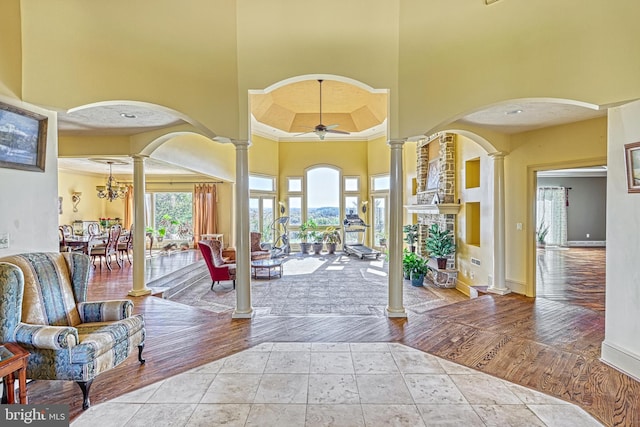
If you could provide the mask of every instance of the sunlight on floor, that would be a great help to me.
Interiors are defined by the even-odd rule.
[[[296,257],[291,258],[287,259],[283,266],[284,270],[284,274],[289,275],[302,275],[311,274],[321,267],[322,265],[326,263],[326,259],[311,257],[300,258]]]

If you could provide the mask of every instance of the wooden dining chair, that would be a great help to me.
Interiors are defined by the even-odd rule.
[[[95,262],[96,258],[99,258],[100,266],[100,270],[102,267],[102,259],[104,258],[107,267],[111,272],[111,255],[115,255],[116,261],[119,267],[122,268],[122,264],[118,256],[118,251],[117,247],[122,227],[117,224],[110,227],[108,235],[108,239],[106,244],[100,244],[88,247],[88,251],[92,261],[94,268],[96,268]]]
[[[118,242],[117,247],[118,254],[120,257],[122,263],[124,263],[124,255],[126,254],[127,259],[130,265],[133,265],[130,257],[130,253],[133,248],[133,240],[134,228],[132,224],[130,228],[127,236],[126,236]]]

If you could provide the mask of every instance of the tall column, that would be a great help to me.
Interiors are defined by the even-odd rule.
[[[233,141],[236,148],[236,183],[235,187],[236,195],[235,199],[236,243],[236,307],[231,318],[251,318],[253,314],[253,309],[251,305],[250,272],[250,234],[249,211],[249,198],[248,141]]]
[[[128,295],[133,296],[138,296],[147,295],[151,293],[150,289],[146,287],[145,279],[146,275],[145,270],[146,266],[145,251],[145,227],[145,176],[144,163],[146,156],[142,155],[133,155],[134,167],[134,174],[133,189],[134,193],[133,220],[134,229],[133,244],[133,288],[129,291]]]
[[[403,218],[403,147],[405,140],[392,140],[387,143],[390,147],[390,172],[389,217],[389,285],[388,305],[386,311],[388,317],[407,317],[403,302],[402,252],[403,242],[402,226]]]
[[[512,291],[506,287],[506,265],[505,234],[505,210],[504,161],[505,153],[501,152],[496,152],[488,155],[493,159],[494,192],[493,203],[494,213],[493,217],[494,221],[493,228],[494,237],[493,262],[493,282],[487,290],[487,292],[503,295],[510,293]]]

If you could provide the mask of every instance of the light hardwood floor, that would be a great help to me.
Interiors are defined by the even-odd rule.
[[[476,299],[457,302],[419,315],[411,313],[407,319],[393,319],[375,316],[258,316],[250,320],[232,320],[228,314],[218,314],[150,296],[135,298],[136,311],[145,314],[147,333],[145,355],[148,363],[141,366],[133,356],[120,366],[99,376],[92,387],[92,404],[103,402],[157,381],[265,342],[397,342],[577,404],[608,426],[640,426],[640,383],[599,361],[600,345],[604,337],[604,315],[600,312],[574,304],[542,298],[532,299],[517,295],[495,296],[485,295]],[[81,392],[73,382],[37,381],[29,386],[30,403],[69,403],[73,419],[81,412]],[[131,286],[130,269],[128,265],[121,271],[93,274],[91,299],[106,298],[122,298]],[[460,300],[456,290],[445,290],[451,292],[452,300]],[[573,277],[581,273],[572,269]]]

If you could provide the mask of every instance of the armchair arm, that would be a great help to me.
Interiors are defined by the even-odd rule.
[[[19,344],[44,349],[57,350],[71,348],[77,344],[79,340],[77,329],[73,327],[65,326],[33,325],[24,323],[20,323],[15,331],[15,342]]]
[[[77,304],[77,308],[79,312],[81,320],[84,323],[122,320],[131,316],[133,312],[133,303],[128,300],[110,300],[106,301],[82,302]]]

